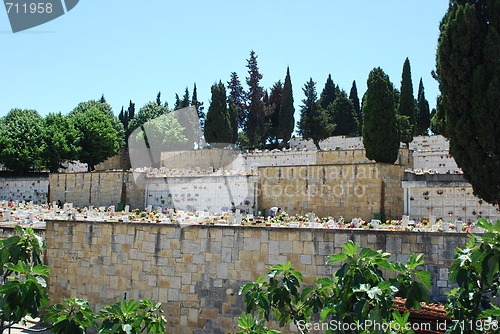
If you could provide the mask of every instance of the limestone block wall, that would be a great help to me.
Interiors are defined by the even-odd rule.
[[[128,291],[128,298],[144,298],[162,302],[168,322],[167,332],[175,334],[208,333],[225,333],[237,331],[237,318],[244,309],[242,296],[238,296],[238,289],[243,284],[268,273],[268,266],[291,261],[294,267],[303,273],[305,284],[313,284],[315,277],[330,276],[339,269],[340,264],[326,265],[327,256],[342,250],[342,245],[349,240],[359,242],[360,246],[392,252],[391,260],[405,261],[411,254],[424,253],[426,263],[423,269],[430,270],[432,277],[431,295],[437,298],[446,299],[444,292],[451,290],[448,284],[448,269],[453,259],[455,247],[463,247],[468,239],[465,234],[449,233],[422,233],[387,231],[376,231],[275,228],[194,225],[185,227],[177,225],[74,222],[64,221],[48,221],[46,229],[47,261],[52,270],[49,282],[49,295],[52,303],[61,302],[63,297],[75,297],[88,299],[92,307],[96,309],[121,299],[124,292]]]
[[[341,150],[317,151],[317,163],[320,164],[345,163],[349,164],[354,163],[373,163],[374,161],[366,158],[366,151],[363,149],[345,149]],[[407,168],[413,168],[413,161],[412,152],[405,148],[401,148],[399,151],[398,157],[395,164],[403,165]]]
[[[48,199],[49,183],[49,178],[46,176],[30,177],[10,177],[0,178],[0,200],[5,201],[31,201],[36,204],[40,204],[47,203]]]
[[[455,220],[459,219],[463,221],[471,220],[475,222],[479,216],[494,221],[500,219],[500,210],[498,207],[485,202],[474,195],[472,187],[460,174],[456,175],[418,175],[406,173],[405,179],[402,183],[405,191],[405,212],[408,212],[411,217],[416,220],[433,216],[437,218],[443,218],[444,221]]]
[[[124,172],[87,172],[85,173],[49,174],[50,192],[50,201],[59,201],[72,203],[76,206],[104,206],[117,205],[117,203],[124,203],[129,205],[133,208],[144,208],[144,184],[136,179],[144,177],[138,173]]]
[[[338,217],[342,216],[347,219],[358,217],[368,220],[372,219],[374,215],[383,213],[388,218],[400,218],[404,210],[403,190],[400,183],[404,173],[404,167],[399,165],[372,163],[364,163],[362,164],[340,164],[305,166],[271,167],[263,167],[259,169],[260,182],[258,203],[260,208],[280,207],[290,214],[313,212],[320,216],[331,216]]]
[[[254,206],[258,180],[258,176],[236,175],[228,176],[199,176],[183,177],[151,178],[146,180],[146,205],[152,205],[153,208],[160,207],[174,208],[187,211],[192,211],[201,210],[214,213],[219,213],[223,211],[228,211],[233,205],[239,209],[250,212]]]
[[[175,151],[161,152],[160,166],[171,169],[180,169],[199,168],[206,169],[212,167],[216,169],[220,168],[229,169],[233,169],[232,162],[237,159],[241,152],[237,150],[213,149],[202,149],[204,150]]]

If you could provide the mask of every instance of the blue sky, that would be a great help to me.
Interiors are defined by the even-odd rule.
[[[312,77],[320,94],[329,73],[335,83],[348,92],[356,79],[360,100],[365,90],[368,74],[374,67],[381,66],[396,86],[400,86],[402,67],[406,56],[410,59],[415,96],[421,76],[431,108],[439,94],[437,84],[430,75],[435,66],[435,55],[440,21],[447,9],[448,0],[403,1],[399,0],[312,0],[307,2],[291,0],[220,1],[110,0],[80,0],[79,4],[65,15],[45,24],[13,35],[5,11],[0,10],[0,37],[2,48],[0,55],[0,117],[13,108],[32,108],[44,115],[50,112],[68,113],[80,102],[99,98],[103,93],[116,114],[131,100],[139,107],[156,98],[158,91],[162,92],[162,100],[173,106],[175,93],[182,95],[187,85],[191,93],[193,84],[197,84],[199,98],[208,110],[211,84],[220,80],[227,82],[232,71],[237,72],[243,84],[247,75],[246,61],[252,48],[258,56],[258,65],[263,76],[262,85],[268,89],[278,80],[284,80],[286,67],[290,65],[297,121],[305,82]]]

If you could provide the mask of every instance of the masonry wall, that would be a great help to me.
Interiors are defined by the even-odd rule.
[[[326,164],[345,163],[349,164],[368,163],[374,163],[374,161],[366,158],[366,150],[362,148],[360,149],[347,149],[339,150],[321,151],[317,151],[317,164]],[[395,163],[396,164],[405,166],[407,168],[413,168],[413,159],[412,152],[405,148],[401,148],[399,151],[398,157]]]
[[[0,178],[0,200],[15,201],[31,201],[36,204],[46,203],[48,199],[48,189],[49,181],[48,176],[39,176],[35,177],[8,177]]]
[[[50,201],[57,201],[68,202],[80,207],[93,205],[96,206],[105,206],[116,205],[119,203],[129,204],[131,208],[144,208],[145,195],[144,186],[137,178],[142,178],[142,174],[127,172],[88,172],[84,173],[49,174],[50,192]]]
[[[444,292],[449,290],[448,281],[448,269],[453,259],[455,247],[464,247],[467,238],[465,234],[449,233],[421,233],[386,231],[335,230],[191,225],[183,228],[178,225],[72,222],[63,221],[48,221],[46,229],[47,259],[52,272],[49,281],[49,293],[52,303],[61,302],[63,297],[76,297],[89,299],[94,309],[120,300],[126,290],[130,298],[144,298],[162,302],[168,322],[167,332],[177,334],[225,333],[237,330],[237,318],[244,309],[242,296],[238,296],[238,289],[243,284],[266,274],[268,266],[291,261],[294,267],[303,273],[305,284],[313,284],[315,277],[330,276],[339,268],[340,264],[326,265],[327,256],[342,250],[342,245],[349,240],[360,241],[360,246],[383,250],[393,254],[391,260],[405,261],[411,254],[424,253],[426,264],[423,269],[430,270],[432,277],[432,294],[435,298],[446,299]]]
[[[320,216],[342,216],[347,219],[358,217],[368,220],[379,214],[384,214],[388,218],[400,218],[404,211],[403,190],[400,183],[404,173],[404,167],[398,165],[374,163],[365,163],[361,164],[340,164],[305,166],[267,167],[258,168],[260,178],[258,203],[260,208],[268,209],[275,206],[279,207],[291,214],[303,214],[307,212],[314,212]]]

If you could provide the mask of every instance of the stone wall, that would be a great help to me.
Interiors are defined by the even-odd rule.
[[[313,284],[315,277],[330,276],[339,268],[340,264],[326,265],[327,255],[340,252],[343,244],[349,240],[360,241],[360,246],[383,250],[393,254],[391,260],[405,261],[411,254],[424,253],[426,264],[423,269],[429,270],[432,276],[432,296],[439,299],[446,299],[444,293],[451,288],[448,284],[448,269],[453,259],[455,247],[463,247],[468,239],[465,234],[449,233],[422,233],[389,231],[304,229],[192,225],[188,226],[151,224],[48,221],[46,229],[47,259],[52,272],[49,282],[49,293],[52,303],[61,302],[63,297],[78,297],[90,300],[92,307],[97,308],[120,300],[126,290],[129,298],[144,298],[162,302],[168,322],[167,332],[177,334],[225,333],[237,330],[237,318],[244,309],[242,297],[238,295],[239,286],[268,273],[268,266],[291,261],[294,267],[303,273],[305,284]]]
[[[119,203],[129,204],[131,208],[144,208],[145,198],[144,184],[135,179],[143,176],[139,173],[123,172],[88,172],[84,173],[49,174],[50,190],[50,202],[60,200],[64,203],[67,202],[79,207],[94,205],[95,206],[105,206],[116,205]]]
[[[0,200],[13,201],[31,201],[36,204],[41,204],[46,203],[48,199],[49,183],[49,179],[47,175],[43,176],[29,177],[4,177],[0,178]]]
[[[372,163],[376,162],[367,158],[366,157],[366,151],[363,149],[345,149],[341,150],[319,151],[317,153],[317,165],[326,164],[330,164],[341,163],[347,164]],[[407,168],[413,168],[413,161],[412,152],[405,148],[401,148],[399,151],[398,157],[395,163],[396,164],[405,166]]]
[[[396,218],[400,219],[404,209],[403,192],[401,185],[401,180],[404,174],[404,166],[376,163],[364,163],[362,164],[348,164],[281,167],[263,167],[258,169],[260,178],[258,203],[260,208],[280,207],[290,214],[302,214],[309,211],[315,212],[318,216],[342,216],[348,219],[358,217],[369,220],[380,213],[388,218]]]

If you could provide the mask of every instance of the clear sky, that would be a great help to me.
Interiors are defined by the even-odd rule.
[[[296,122],[299,115],[298,108],[304,96],[301,88],[311,76],[316,83],[319,96],[329,73],[335,83],[348,93],[355,79],[360,100],[364,93],[369,72],[378,65],[388,74],[392,82],[399,88],[404,60],[409,57],[415,96],[422,76],[428,100],[432,109],[439,94],[437,84],[430,74],[435,67],[435,56],[440,21],[447,9],[448,0],[407,1],[403,0],[321,0],[299,1],[293,0],[215,1],[119,0],[80,0],[79,4],[68,13],[50,22],[23,32],[12,34],[6,11],[0,9],[0,37],[2,48],[0,55],[0,117],[13,108],[34,108],[42,115],[52,112],[68,113],[80,102],[99,98],[103,93],[116,114],[131,100],[136,103],[136,110],[151,100],[161,91],[163,100],[173,107],[175,92],[182,96],[186,87],[192,92],[193,83],[197,84],[199,98],[208,110],[211,84],[220,80],[227,82],[232,71],[237,72],[246,90],[247,60],[251,49],[258,55],[258,64],[263,77],[261,84],[268,89],[278,80],[284,80],[286,68],[290,67],[296,110]]]

